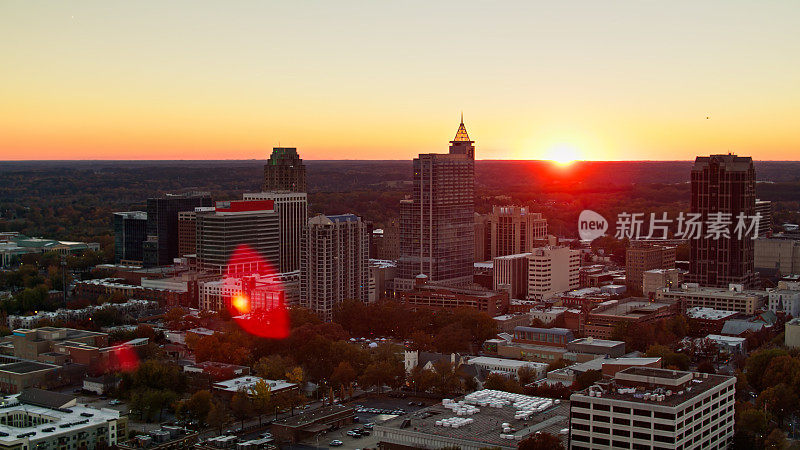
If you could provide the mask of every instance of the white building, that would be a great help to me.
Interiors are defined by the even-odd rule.
[[[617,373],[611,384],[596,384],[584,391],[570,395],[571,416],[570,437],[571,449],[643,448],[676,449],[692,448],[705,449],[726,448],[733,436],[735,392],[735,377],[678,371],[645,367],[632,367]]]
[[[114,446],[118,443],[127,439],[127,418],[120,415],[120,411],[104,408],[94,408],[84,404],[79,404],[74,396],[39,389],[29,388],[18,394],[8,396],[0,400],[0,447],[7,449],[67,449],[94,448],[99,442],[103,442],[108,446]]]
[[[476,357],[468,360],[467,364],[470,364],[491,372],[498,373],[510,378],[518,379],[518,373],[521,368],[528,367],[536,373],[535,380],[537,380],[545,377],[547,372],[548,364],[529,361],[523,361],[511,359],[488,357]]]
[[[680,287],[664,288],[656,291],[655,299],[676,301],[685,300],[687,307],[701,307],[722,310],[736,311],[752,315],[760,308],[767,296],[765,291],[744,290],[741,285],[731,284],[728,289],[713,287],[701,287],[696,283],[683,283]]]
[[[369,302],[375,302],[390,295],[388,289],[391,281],[395,278],[397,269],[395,261],[373,259],[369,259]]]
[[[556,295],[579,287],[580,250],[572,250],[568,247],[560,247],[548,246],[534,249],[528,257],[528,298],[536,300],[546,300]]]
[[[304,228],[307,222],[307,194],[298,192],[261,192],[259,193],[244,193],[243,200],[272,200],[279,215],[280,229],[280,272],[300,271],[301,245]]]
[[[271,380],[262,378],[255,376],[243,376],[219,382],[213,384],[213,389],[233,394],[239,392],[243,392],[250,394],[255,385],[262,381],[268,385],[272,394],[298,389],[298,385],[284,380]]]
[[[299,271],[285,274],[260,275],[256,274],[238,277],[226,277],[221,280],[198,282],[198,295],[199,309],[207,311],[220,311],[229,307],[231,298],[241,294],[249,300],[248,309],[253,311],[258,310],[268,310],[282,302],[285,306],[297,303],[298,299]]]
[[[779,312],[783,312],[792,316],[793,317],[800,317],[800,290],[777,289],[769,291],[768,307],[770,311],[777,313]]]
[[[352,299],[369,302],[369,236],[366,229],[366,225],[358,216],[351,214],[344,215],[319,215],[309,220],[302,246],[301,277],[301,304],[316,313],[326,321],[330,321],[335,306],[347,299]]]

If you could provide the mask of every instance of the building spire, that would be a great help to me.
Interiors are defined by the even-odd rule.
[[[455,137],[452,142],[469,142],[470,140],[465,126],[463,120],[463,110],[461,116],[461,121]]]

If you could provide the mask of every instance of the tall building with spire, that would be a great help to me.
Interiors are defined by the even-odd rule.
[[[264,181],[262,187],[262,192],[273,191],[306,192],[306,168],[298,154],[296,148],[276,147],[264,167]]]
[[[398,276],[395,280],[395,289],[402,290],[411,289],[417,277],[423,275],[431,282],[455,286],[472,283],[475,246],[474,231],[474,141],[470,140],[462,116],[462,120],[446,154],[420,154],[413,162],[413,191],[412,198],[401,201],[400,239],[401,255],[398,262]]]

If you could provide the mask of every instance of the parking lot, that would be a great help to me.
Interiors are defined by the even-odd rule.
[[[378,441],[369,426],[400,415],[411,413],[433,403],[432,399],[428,400],[405,398],[392,398],[381,396],[382,397],[361,398],[344,404],[354,408],[357,422],[347,427],[321,434],[314,438],[301,442],[309,447],[315,447],[328,448],[333,440],[338,440],[342,442],[341,449],[360,449],[377,448]],[[361,430],[367,428],[369,435],[356,436],[348,435],[348,432],[357,429]]]

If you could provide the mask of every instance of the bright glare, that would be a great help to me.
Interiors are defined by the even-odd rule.
[[[575,161],[581,159],[578,150],[573,146],[565,144],[560,144],[554,146],[549,149],[544,159],[549,160],[561,166],[565,166],[569,165]]]
[[[249,301],[245,296],[241,295],[237,295],[232,298],[231,301],[232,306],[240,313],[245,314],[249,312]]]

